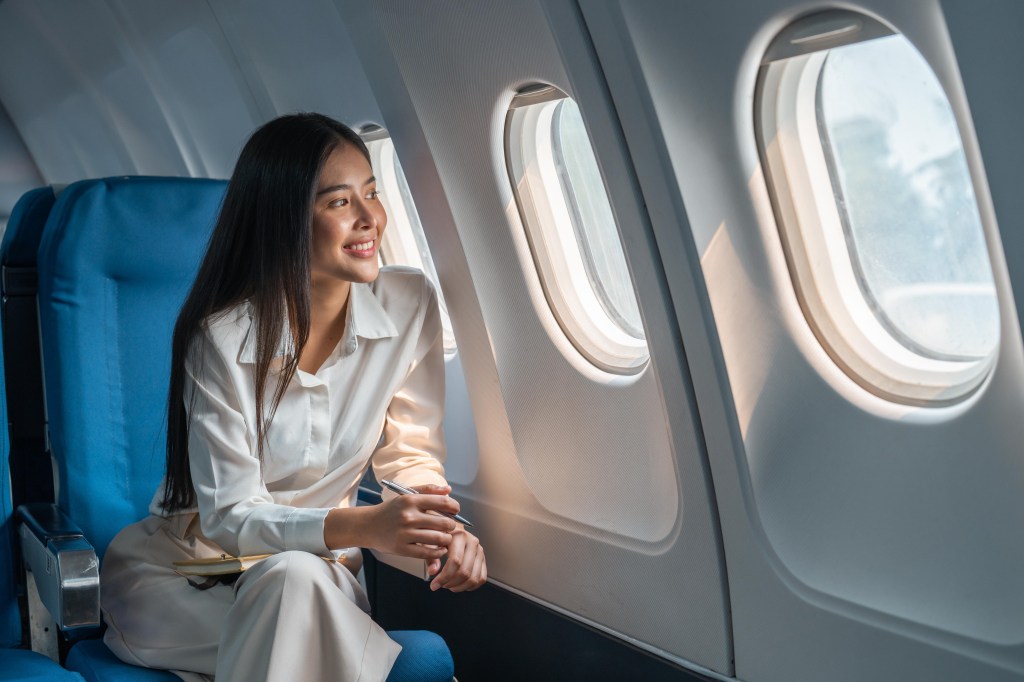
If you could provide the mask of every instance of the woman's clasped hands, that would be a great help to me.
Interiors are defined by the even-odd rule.
[[[431,590],[448,589],[453,592],[458,592],[475,590],[487,581],[487,572],[484,551],[478,539],[460,524],[450,519],[440,517],[454,525],[454,529],[450,531],[451,540],[447,547],[447,555],[442,569],[440,558],[428,561],[428,573],[435,576],[431,582]],[[401,497],[413,497],[442,496],[454,504],[454,510],[444,509],[449,513],[456,514],[459,510],[458,502],[446,496],[452,491],[449,486],[426,485],[418,488],[422,495]]]
[[[431,590],[446,589],[455,592],[475,590],[487,581],[487,572],[484,551],[478,539],[457,522],[438,513],[459,514],[460,507],[457,501],[448,496],[451,491],[450,486],[424,485],[418,487],[419,495],[400,495],[378,505],[356,508],[362,518],[357,520],[362,540],[353,544],[378,550],[387,553],[427,560],[427,574],[434,576],[430,585]]]

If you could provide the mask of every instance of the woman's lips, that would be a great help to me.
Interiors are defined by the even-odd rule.
[[[359,258],[370,258],[376,256],[376,240],[368,240],[359,243],[348,245],[343,247],[344,252]]]

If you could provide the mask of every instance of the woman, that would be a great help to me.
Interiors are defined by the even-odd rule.
[[[272,120],[254,133],[239,156],[209,248],[174,330],[168,419],[167,474],[146,518],[120,532],[107,550],[102,575],[105,642],[123,661],[173,670],[185,679],[214,674],[218,680],[378,680],[386,677],[400,649],[369,617],[367,597],[355,578],[362,546],[427,561],[432,589],[471,590],[486,582],[486,564],[480,542],[457,523],[433,512],[459,512],[443,476],[442,406],[444,397],[442,336],[435,292],[421,272],[406,268],[379,269],[377,255],[386,221],[364,143],[350,128],[318,114],[297,114]],[[173,571],[172,562],[225,555],[272,554],[230,584],[189,581]],[[421,491],[419,495],[396,496],[387,491],[381,506],[354,507],[357,485],[371,463],[378,479],[390,478]]]

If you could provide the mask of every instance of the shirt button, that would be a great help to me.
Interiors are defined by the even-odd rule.
[[[346,343],[346,347],[347,351],[351,353],[352,352],[356,349],[356,342],[353,340],[351,340]]]

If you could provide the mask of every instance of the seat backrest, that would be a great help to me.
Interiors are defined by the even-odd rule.
[[[53,502],[53,485],[49,454],[46,448],[44,407],[37,309],[37,250],[45,224],[55,200],[54,190],[49,186],[25,193],[13,208],[0,249],[0,307],[5,355],[9,411],[6,423],[9,427],[11,492],[15,507],[26,502]]]
[[[224,181],[172,178],[129,177],[84,181],[69,185],[59,196],[46,225],[38,254],[40,321],[51,449],[58,469],[57,502],[82,528],[100,556],[119,529],[143,517],[164,470],[171,336],[177,314],[197,271],[227,186]]]

